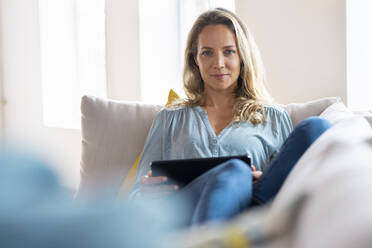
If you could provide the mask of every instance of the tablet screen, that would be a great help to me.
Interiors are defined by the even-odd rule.
[[[231,159],[239,159],[245,162],[249,166],[251,165],[251,161],[249,157],[245,155],[246,156],[231,156],[219,157],[203,158],[189,159],[171,160],[153,161],[151,164],[152,176],[166,176],[170,179],[168,183],[177,183],[181,187],[189,183],[196,178],[214,167]]]

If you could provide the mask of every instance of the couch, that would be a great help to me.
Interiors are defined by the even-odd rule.
[[[333,247],[372,247],[372,218],[372,113],[354,113],[346,107],[338,97],[328,97],[307,102],[282,105],[288,112],[294,126],[309,116],[320,116],[332,122],[334,126],[320,137],[306,152],[298,162],[275,199],[267,206],[247,211],[228,223],[203,226],[195,230],[185,230],[167,238],[167,244],[175,242],[174,247]],[[116,199],[124,182],[132,180],[135,163],[143,148],[146,137],[155,116],[162,106],[133,102],[116,101],[89,96],[83,96],[81,105],[82,117],[82,140],[81,181],[76,195],[77,199],[91,198],[103,191],[108,198]]]

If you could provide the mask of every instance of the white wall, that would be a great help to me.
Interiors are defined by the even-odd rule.
[[[1,3],[0,5],[0,140],[3,135],[4,130],[3,129],[3,123],[4,119],[3,108],[4,101],[3,94],[3,62],[2,49],[3,45],[2,44],[3,38],[2,26],[2,20]]]
[[[341,96],[346,103],[346,5],[345,0],[280,0],[236,0],[236,12],[248,25],[253,32],[262,54],[268,77],[270,91],[279,103],[300,102],[327,96]],[[107,24],[107,48],[108,94],[110,98],[119,99],[140,100],[139,40],[138,5],[137,1],[108,0],[106,4]]]
[[[81,130],[48,128],[43,125],[42,112],[42,95],[40,53],[40,34],[38,10],[38,0],[0,0],[0,31],[3,35],[0,41],[0,61],[4,62],[1,68],[4,72],[3,76],[4,96],[7,101],[4,111],[5,141],[9,143],[15,143],[40,154],[53,164],[65,183],[72,188],[77,188],[79,181],[79,171],[81,148]],[[106,7],[107,79],[108,97],[113,99],[140,100],[139,44],[138,15],[138,1],[106,0]]]
[[[253,31],[264,58],[273,94],[279,102],[304,101],[324,96],[337,95],[346,98],[346,77],[345,4],[344,0],[299,0],[295,1],[285,0],[236,0],[237,12],[249,25]],[[8,141],[15,141],[41,153],[54,164],[66,183],[73,188],[77,187],[79,180],[80,149],[81,138],[79,130],[47,128],[43,126],[42,121],[39,24],[38,20],[38,0],[0,0],[0,30],[2,37],[0,44],[0,57],[3,62],[3,76],[4,96],[8,102],[5,111],[5,134]],[[108,96],[113,99],[140,100],[140,87],[138,1],[106,0],[107,70]]]
[[[4,111],[4,125],[6,142],[27,147],[27,149],[37,152],[56,167],[67,185],[71,187],[76,187],[79,177],[80,143],[80,131],[75,130],[48,128],[43,126],[42,113],[42,97],[40,61],[40,50],[38,8],[38,0],[2,0],[0,6],[1,14],[2,46],[0,54],[3,60],[3,78],[4,96],[7,100],[7,104]]]
[[[300,102],[326,96],[340,96],[346,102],[346,5],[345,0],[279,0],[236,0],[236,12],[247,23],[254,35],[262,54],[269,81],[269,87],[276,100],[281,103],[286,103],[294,101]]]
[[[139,20],[138,16],[139,8],[138,0],[133,1],[121,0],[106,0],[106,39],[107,69],[108,97],[114,99],[139,100],[141,96],[140,87],[140,64],[139,60],[140,56],[139,51]]]

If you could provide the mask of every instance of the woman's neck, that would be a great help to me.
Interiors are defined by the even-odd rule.
[[[232,92],[227,92],[219,93],[215,92],[211,93],[212,92],[206,92],[205,104],[206,105],[202,107],[205,107],[219,109],[221,109],[232,108],[235,102],[235,100]]]

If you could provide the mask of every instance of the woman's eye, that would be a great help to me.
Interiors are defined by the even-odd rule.
[[[205,56],[208,56],[212,54],[212,52],[210,51],[203,51],[201,54]]]
[[[225,50],[225,54],[228,55],[235,53],[235,50],[232,50],[228,49],[230,50]]]

